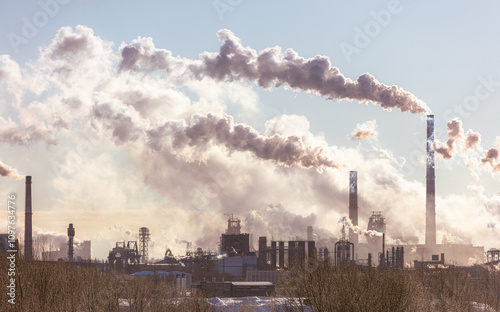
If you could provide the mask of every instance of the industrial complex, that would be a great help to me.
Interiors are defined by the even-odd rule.
[[[348,179],[349,186],[347,218],[342,219],[342,230],[337,241],[330,245],[315,240],[312,225],[304,229],[306,239],[274,240],[264,236],[258,237],[258,250],[253,250],[250,240],[250,233],[242,233],[242,221],[230,213],[227,223],[227,228],[220,236],[219,251],[206,251],[199,248],[194,251],[188,249],[185,255],[174,256],[170,250],[166,250],[164,259],[154,260],[149,257],[149,244],[152,235],[147,227],[141,227],[138,232],[138,241],[120,241],[110,248],[109,255],[105,262],[99,264],[100,269],[107,271],[113,270],[128,274],[160,277],[175,280],[179,287],[201,290],[219,296],[258,296],[271,293],[276,282],[280,275],[294,265],[306,266],[316,261],[330,261],[338,266],[347,265],[356,265],[364,267],[390,267],[411,268],[440,266],[466,266],[472,258],[478,263],[498,263],[500,259],[500,250],[492,249],[485,252],[484,247],[464,244],[437,244],[436,238],[435,172],[433,143],[434,139],[434,115],[427,115],[427,146],[425,242],[420,244],[417,237],[392,237],[391,242],[398,242],[394,244],[386,243],[386,221],[382,209],[371,212],[366,230],[359,227],[358,186],[358,171],[350,171]],[[31,176],[26,176],[25,213],[24,257],[29,260],[54,261],[62,260],[73,263],[91,260],[91,241],[74,243],[76,229],[73,224],[69,224],[67,245],[63,246],[58,250],[45,251],[41,255],[41,259],[35,259],[33,252],[32,221]],[[0,239],[0,251],[7,251],[8,236],[1,234]]]

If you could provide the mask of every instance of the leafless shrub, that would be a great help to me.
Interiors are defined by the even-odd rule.
[[[328,262],[318,261],[305,267],[296,266],[287,271],[279,282],[276,296],[268,307],[269,311],[283,312],[298,311],[450,311],[500,311],[500,271],[479,266],[465,269],[449,269],[417,270],[362,268],[354,266],[336,267]],[[160,281],[110,272],[101,272],[94,266],[83,263],[77,267],[64,262],[54,263],[33,261],[28,263],[21,258],[16,260],[16,305],[7,304],[7,291],[0,292],[0,311],[68,311],[72,312],[89,311],[119,311],[119,301],[125,302],[129,305],[123,310],[134,311],[200,311],[225,311],[223,306],[215,308],[200,294],[189,296],[177,290],[171,282]],[[8,285],[9,278],[8,271],[9,264],[6,256],[0,256],[0,285]],[[248,303],[239,305],[239,311],[253,311],[257,308]],[[235,311],[233,306],[230,311]]]
[[[362,268],[355,266],[345,266],[337,267],[326,261],[307,267],[296,266],[285,274],[284,279],[279,283],[278,294],[289,299],[288,307],[294,311],[340,311],[479,311],[484,308],[492,307],[491,311],[499,311],[500,285],[500,275],[498,271],[493,272],[478,268],[476,274],[472,268],[463,269],[405,270],[397,268],[384,269],[372,268]]]

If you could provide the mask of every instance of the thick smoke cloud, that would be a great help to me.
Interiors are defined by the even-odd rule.
[[[222,29],[217,34],[222,44],[219,53],[203,52],[200,61],[194,61],[173,57],[170,51],[155,48],[151,39],[141,38],[135,40],[129,45],[122,47],[122,59],[119,66],[120,71],[144,72],[163,71],[172,76],[176,75],[178,80],[211,78],[220,81],[239,81],[256,82],[260,87],[268,88],[287,86],[294,90],[301,90],[318,94],[333,99],[357,100],[361,102],[371,102],[379,105],[384,109],[389,111],[395,108],[417,114],[426,114],[430,111],[427,106],[410,93],[396,86],[388,86],[381,83],[368,73],[363,74],[355,81],[345,78],[338,68],[332,66],[328,57],[319,55],[308,59],[301,57],[291,49],[286,50],[284,54],[279,47],[265,49],[259,53],[251,48],[242,46],[240,39],[227,29]]]
[[[15,62],[7,55],[0,55],[0,93],[3,95],[0,98],[0,113],[2,113],[5,108],[10,105],[17,107],[21,104],[21,100],[23,95],[22,84],[22,78],[21,71],[19,65]]]
[[[356,225],[353,224],[351,219],[347,218],[349,217],[344,216],[338,222],[344,224],[348,227],[347,228],[352,230],[355,234],[367,236],[372,237],[377,236],[375,237],[379,237],[383,236],[383,233],[375,231],[376,230],[365,230]]]
[[[357,140],[360,141],[364,139],[377,137],[378,134],[376,130],[375,131],[376,126],[376,122],[377,121],[373,120],[372,121],[368,121],[364,123],[360,124],[357,125],[356,129],[352,132],[351,137],[353,140]]]
[[[481,168],[492,172],[500,171],[500,162],[496,161],[500,158],[498,148],[492,148],[485,150],[481,145],[481,136],[479,133],[469,129],[465,134],[461,120],[455,118],[447,123],[447,127],[448,139],[445,144],[439,144],[438,140],[434,144],[434,149],[443,159],[450,160],[458,153],[466,160],[467,167],[474,169],[478,169],[478,164],[482,164]],[[477,154],[469,152],[476,150],[484,155],[484,157],[479,158]],[[457,147],[459,144],[462,148]]]
[[[182,150],[189,147],[198,153],[208,149],[211,143],[226,147],[230,153],[236,151],[251,151],[258,159],[271,160],[280,165],[289,166],[298,165],[304,168],[311,168],[320,169],[324,167],[338,168],[342,166],[336,158],[334,148],[324,148],[320,146],[312,147],[305,146],[300,137],[296,136],[283,137],[277,133],[269,137],[261,136],[255,129],[243,124],[234,124],[232,117],[227,115],[220,117],[210,114],[206,116],[195,115],[188,123],[171,121],[161,127],[148,132],[149,144],[154,150],[160,151],[167,143],[171,150]],[[168,142],[168,138],[173,138]]]
[[[15,179],[21,179],[22,177],[17,171],[17,170],[8,166],[1,161],[0,162],[0,176],[2,176],[7,177],[7,176],[11,177]]]
[[[497,148],[490,148],[485,152],[485,156],[481,159],[481,163],[484,165],[489,165],[492,170],[495,171],[500,171],[500,161],[498,161],[498,160],[500,156],[500,150]]]
[[[480,134],[469,129],[466,134],[465,137],[465,148],[464,146],[465,151],[466,151],[470,149],[474,149],[478,147],[480,143],[480,138],[481,140]]]
[[[449,139],[447,140],[446,144],[442,144],[439,146],[435,141],[434,146],[434,150],[445,159],[451,159],[455,151],[455,142],[463,139],[463,133],[464,131],[462,125],[462,121],[457,119],[453,119],[447,123],[447,130]]]

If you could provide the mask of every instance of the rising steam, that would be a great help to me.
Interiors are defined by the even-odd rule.
[[[363,235],[371,237],[382,237],[383,233],[373,230],[364,230],[358,226],[357,225],[353,225],[352,220],[345,216],[340,219],[338,223],[343,223],[350,229],[355,233],[359,235]]]
[[[218,54],[206,52],[201,54],[201,60],[195,61],[174,57],[170,51],[155,48],[150,38],[139,38],[122,48],[122,59],[119,66],[120,71],[144,72],[163,71],[172,76],[176,75],[179,80],[193,79],[200,80],[206,77],[219,81],[235,81],[256,82],[260,87],[269,88],[283,86],[287,86],[292,89],[315,93],[333,99],[357,100],[361,102],[371,102],[379,105],[384,109],[390,111],[395,108],[417,114],[429,114],[429,108],[420,100],[410,93],[396,86],[388,86],[381,83],[368,73],[363,74],[354,81],[344,77],[338,68],[332,66],[328,57],[319,55],[308,59],[301,57],[293,49],[288,49],[283,53],[280,47],[267,48],[258,53],[253,49],[243,46],[240,39],[227,29],[223,29],[217,32],[219,40],[223,43]]]

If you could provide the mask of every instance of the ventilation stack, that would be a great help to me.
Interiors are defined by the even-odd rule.
[[[349,218],[354,226],[358,226],[358,214],[357,191],[357,171],[350,171],[349,197]],[[349,241],[354,244],[354,247],[357,248],[358,246],[358,234],[353,232],[353,231],[350,227],[349,232]]]
[[[145,264],[147,263],[149,257],[148,244],[149,246],[150,237],[150,233],[149,228],[145,227],[141,227],[139,230],[139,240],[141,256],[142,263]]]
[[[435,165],[433,143],[434,145],[434,115],[427,115],[427,159],[426,182],[426,221],[425,244],[429,246],[436,244],[436,231],[435,208]]]
[[[25,207],[25,241],[24,246],[25,250],[24,251],[25,259],[30,260],[32,259],[32,210],[31,187],[31,176],[26,176],[26,184]]]
[[[70,223],[68,229],[67,228],[68,242],[68,260],[69,262],[73,262],[74,256],[74,246],[73,242],[75,234],[75,230],[72,223]]]

